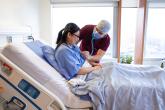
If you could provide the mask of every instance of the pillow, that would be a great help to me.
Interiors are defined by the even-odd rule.
[[[43,53],[41,49],[41,47],[45,46],[45,44],[37,40],[35,41],[29,42],[25,42],[26,47],[27,46],[35,53],[40,57],[45,60],[44,57]]]
[[[48,46],[43,46],[42,49],[43,54],[48,63],[54,68],[58,71],[57,63],[56,63],[54,55],[54,51],[55,51],[52,47]]]

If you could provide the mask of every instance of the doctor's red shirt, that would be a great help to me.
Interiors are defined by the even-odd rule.
[[[92,50],[92,36],[93,30],[96,25],[85,25],[82,29],[81,27],[80,34],[80,38],[81,42],[80,47],[81,51],[89,51],[91,54]],[[94,48],[93,55],[96,55],[98,50],[100,49],[104,51],[106,51],[110,44],[110,36],[107,34],[104,38],[100,39],[94,39],[93,42]]]

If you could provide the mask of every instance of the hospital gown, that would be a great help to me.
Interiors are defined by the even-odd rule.
[[[60,45],[57,49],[56,51],[55,49],[55,59],[57,63],[57,67],[60,73],[61,74],[68,80],[69,80],[75,76],[76,76],[80,68],[81,68],[85,61],[84,57],[80,54],[80,50],[78,46],[74,45],[68,45],[64,43]]]

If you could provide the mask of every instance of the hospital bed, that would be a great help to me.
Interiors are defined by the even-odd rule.
[[[17,109],[15,110],[88,110],[92,109],[92,105],[90,101],[85,98],[76,96],[72,93],[66,80],[51,66],[42,58],[41,59],[42,55],[41,56],[36,54],[37,53],[31,50],[28,46],[23,43],[21,43],[16,45],[12,44],[9,44],[3,48],[2,52],[0,54],[0,85],[2,85],[4,89],[4,92],[0,93],[0,110],[13,110],[12,107]],[[39,41],[33,41],[35,42],[37,47],[34,49],[39,50],[42,45]],[[32,43],[28,45],[33,45],[33,43]],[[40,52],[41,54],[41,49]]]

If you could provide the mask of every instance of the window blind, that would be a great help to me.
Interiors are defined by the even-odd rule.
[[[165,8],[165,0],[148,0],[147,6],[150,8]]]
[[[50,1],[52,5],[58,7],[56,6],[61,6],[59,7],[63,6],[67,7],[68,6],[73,6],[71,7],[76,6],[88,6],[86,7],[91,6],[109,6],[116,7],[117,5],[117,1],[120,1],[118,0],[50,0]]]

